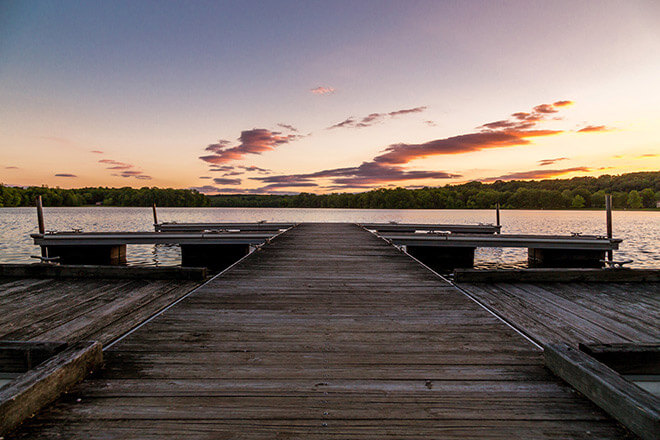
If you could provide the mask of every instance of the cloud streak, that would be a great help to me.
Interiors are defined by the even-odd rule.
[[[578,129],[578,133],[583,133],[600,132],[609,131],[610,129],[603,125],[599,125],[595,126],[593,125],[589,125],[585,127],[579,130]]]
[[[423,179],[445,179],[461,177],[461,175],[448,173],[441,171],[426,171],[416,170],[408,171],[399,166],[393,166],[370,162],[364,162],[360,166],[330,169],[313,173],[285,175],[279,175],[264,177],[255,177],[249,178],[264,183],[277,184],[283,187],[298,186],[303,183],[307,184],[312,183],[317,179],[328,179],[335,185],[354,187],[358,185],[373,185],[396,181],[396,182]]]
[[[531,111],[513,113],[510,118],[484,124],[476,128],[478,132],[463,134],[446,138],[434,140],[420,144],[408,144],[402,143],[391,145],[385,149],[382,154],[374,158],[375,162],[394,164],[404,164],[417,159],[440,155],[462,154],[496,148],[511,147],[527,145],[531,143],[531,138],[555,135],[564,132],[560,130],[539,129],[538,125],[547,120],[548,116],[558,112],[557,107],[562,107],[570,105],[571,101],[558,101],[552,104],[543,104],[535,106]]]
[[[132,178],[130,177],[140,180],[151,180],[152,177],[143,173],[142,171],[134,169],[135,167],[134,165],[114,160],[108,159],[102,159],[97,162],[106,165],[106,169],[120,171],[119,173],[114,173],[110,175],[117,177]]]
[[[340,128],[363,128],[371,126],[381,122],[388,118],[392,118],[403,115],[418,113],[424,112],[427,108],[426,106],[417,107],[408,109],[404,109],[383,113],[372,113],[366,116],[358,118],[352,116],[340,122],[326,128],[329,130]]]
[[[222,185],[240,185],[242,182],[242,180],[238,178],[233,179],[231,178],[214,178],[213,180],[215,184]]]
[[[570,158],[564,157],[559,157],[561,158],[547,159],[546,159],[538,161],[538,165],[541,166],[545,166],[553,164],[560,161],[568,160]]]
[[[544,179],[551,178],[575,172],[587,172],[592,171],[592,168],[586,167],[575,167],[571,168],[549,170],[547,169],[516,172],[500,176],[483,179],[479,180],[485,182],[490,182],[498,180],[523,180]]]
[[[210,155],[200,156],[200,159],[211,164],[218,165],[233,161],[242,159],[247,155],[259,155],[265,152],[274,150],[277,147],[298,139],[302,136],[294,134],[284,135],[280,132],[256,128],[255,129],[243,131],[238,139],[239,144],[232,147],[230,142],[225,140],[221,140],[214,144],[207,146],[206,151],[213,152]]]
[[[325,86],[319,86],[311,89],[310,90],[311,93],[317,95],[327,95],[332,94],[336,91],[333,87]]]
[[[77,178],[78,176],[74,174],[66,173],[58,173],[53,176],[57,177],[72,178]]]

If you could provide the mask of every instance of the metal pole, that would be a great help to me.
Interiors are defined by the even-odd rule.
[[[38,221],[38,226],[39,234],[45,234],[45,224],[43,211],[42,198],[40,194],[36,200],[37,213]],[[41,251],[42,257],[47,257],[48,255],[46,246],[41,246]]]
[[[500,221],[500,206],[499,202],[497,203],[496,204],[496,226],[501,226]],[[499,228],[497,232],[499,235],[500,231]]]
[[[154,222],[154,226],[158,224],[157,212],[156,208],[156,204],[154,202],[152,206]]]
[[[612,240],[612,196],[610,195],[605,195],[606,218],[607,238]],[[608,260],[611,261],[613,260],[613,250],[607,251]]]

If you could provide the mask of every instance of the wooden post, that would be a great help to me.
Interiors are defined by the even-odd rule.
[[[157,212],[156,208],[156,204],[154,202],[152,206],[154,222],[154,226],[158,224]]]
[[[45,234],[45,224],[43,211],[42,198],[40,194],[36,200],[37,213],[38,221],[38,226],[39,234]],[[47,247],[41,245],[41,253],[42,257],[48,257]]]
[[[500,221],[500,206],[499,202],[497,203],[496,204],[496,226],[501,226]],[[499,235],[500,231],[499,228],[497,232]]]
[[[607,238],[612,240],[612,195],[606,195],[605,198],[606,214],[606,218]],[[613,251],[608,249],[607,253],[607,257],[609,261],[613,261]]]
[[[45,233],[45,225],[43,211],[42,201],[42,197],[39,195],[36,200],[37,213],[38,219],[38,227],[40,235]]]

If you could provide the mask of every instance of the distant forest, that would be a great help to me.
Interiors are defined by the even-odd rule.
[[[439,187],[427,187],[419,189],[379,189],[356,194],[338,193],[319,195],[303,193],[294,196],[276,195],[222,195],[210,196],[212,206],[225,207],[279,207],[393,209],[451,209],[470,208],[481,209],[494,208],[498,202],[504,209],[565,209],[604,208],[606,194],[612,194],[614,209],[632,209],[655,208],[660,196],[660,172],[639,172],[615,176],[605,175],[598,177],[582,177],[536,181],[498,181],[488,184],[477,182]]]
[[[471,182],[459,185],[447,185],[442,187],[379,189],[361,193],[338,193],[318,195],[307,193],[295,195],[224,195],[206,196],[194,190],[147,188],[94,188],[66,189],[43,187],[31,187],[27,188],[0,186],[0,206],[33,206],[36,195],[41,195],[45,206],[79,206],[100,204],[106,206],[149,206],[153,203],[163,207],[271,207],[397,209],[428,209],[493,208],[498,202],[504,209],[565,209],[604,208],[605,194],[612,194],[614,209],[632,209],[655,208],[660,196],[660,172],[638,172],[614,176],[582,177],[536,181],[498,181],[491,183]]]
[[[210,206],[210,199],[204,195],[192,190],[184,189],[165,189],[145,187],[138,189],[128,187],[118,188],[92,187],[88,188],[72,189],[49,188],[45,186],[39,187],[9,187],[0,185],[0,207],[34,206],[36,197],[41,194],[43,206],[76,206],[95,205],[133,207],[150,206],[155,202],[157,206],[170,207],[191,207]]]

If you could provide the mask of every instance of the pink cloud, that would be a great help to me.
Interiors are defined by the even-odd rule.
[[[316,95],[326,95],[331,94],[335,92],[335,89],[332,87],[322,86],[318,86],[318,87],[310,89],[310,92]]]

